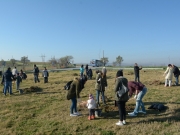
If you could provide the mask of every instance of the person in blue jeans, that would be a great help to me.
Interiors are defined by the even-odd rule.
[[[4,84],[4,91],[3,92],[6,97],[6,92],[8,89],[8,91],[10,95],[13,94],[12,91],[12,80],[14,80],[14,77],[11,71],[11,70],[10,66],[4,74],[3,73],[3,77],[1,83],[2,84]]]
[[[146,114],[146,110],[144,106],[144,104],[142,100],[144,96],[147,92],[147,89],[145,85],[141,83],[133,81],[129,81],[128,84],[129,93],[129,97],[132,97],[133,94],[135,94],[134,98],[136,99],[136,105],[134,111],[130,113],[127,114],[130,116],[137,116],[138,113],[141,113]],[[141,111],[140,109],[141,107]]]
[[[99,98],[101,92],[103,104],[106,105],[104,93],[106,88],[104,87],[107,87],[107,82],[106,75],[101,72],[102,71],[97,70],[96,73],[97,74],[96,77],[95,89],[96,91],[96,100],[98,107],[99,105],[100,107]]]
[[[81,89],[80,84],[80,79],[78,78],[74,78],[74,79],[70,86],[70,89],[68,90],[67,97],[68,100],[71,100],[70,115],[71,116],[77,116],[81,114],[77,111],[77,100],[79,100],[80,96]]]

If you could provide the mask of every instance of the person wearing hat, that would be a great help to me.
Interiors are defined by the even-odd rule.
[[[11,70],[10,66],[5,73],[4,72],[3,77],[1,83],[2,85],[4,82],[4,88],[3,92],[6,97],[6,92],[8,88],[10,96],[12,93],[13,95],[12,90],[12,80],[14,80],[14,77],[11,71]]]
[[[118,97],[117,92],[117,90],[118,92],[120,87],[121,89],[122,85],[123,85],[128,88],[128,80],[124,77],[123,76],[123,70],[118,70],[116,74],[115,87],[114,91],[115,93],[115,101],[118,107],[120,120],[116,123],[116,125],[121,126],[125,125],[126,123],[126,110],[125,106],[127,101],[128,101],[129,97],[128,96],[128,92],[124,94],[121,98]]]
[[[93,120],[95,117],[95,113],[96,103],[92,94],[89,94],[89,100],[87,100],[87,108],[89,109],[89,113],[88,120]]]

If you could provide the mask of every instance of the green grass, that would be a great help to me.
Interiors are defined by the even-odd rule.
[[[67,100],[66,99],[67,90],[63,90],[63,86],[70,80],[71,80],[80,73],[78,71],[66,71],[50,73],[49,83],[44,85],[42,76],[40,78],[41,82],[36,84],[33,81],[33,75],[28,73],[28,79],[21,84],[21,89],[29,88],[32,86],[37,86],[42,90],[38,92],[28,92],[21,95],[15,90],[15,86],[13,86],[13,91],[14,95],[8,96],[0,95],[0,101],[1,105],[0,112],[0,134],[3,135],[71,135],[117,135],[121,134],[126,135],[135,135],[139,134],[146,135],[175,135],[180,133],[180,98],[179,93],[180,87],[164,87],[164,83],[163,70],[148,70],[140,72],[141,81],[148,87],[148,91],[143,100],[147,111],[147,115],[139,114],[138,117],[131,117],[127,116],[127,126],[119,127],[114,124],[119,120],[119,115],[116,107],[114,107],[114,93],[113,91],[116,72],[115,70],[110,70],[107,72],[108,80],[108,87],[104,94],[108,97],[107,107],[101,106],[103,110],[102,115],[103,116],[91,121],[87,120],[88,112],[87,108],[77,108],[82,115],[78,117],[69,117],[71,101]],[[81,100],[85,102],[88,98],[88,94],[91,93],[95,96],[96,92],[94,89],[95,85],[94,75],[92,80],[88,80],[81,94]],[[164,111],[160,112],[154,110],[149,110],[147,109],[151,104],[157,102],[162,103],[169,108]],[[134,76],[133,71],[127,70],[129,71],[124,70],[124,76],[129,80],[134,80]],[[135,100],[133,99],[127,102],[127,112],[133,111],[135,104]],[[95,76],[95,71],[93,71],[93,72]],[[2,85],[0,88],[2,90]]]

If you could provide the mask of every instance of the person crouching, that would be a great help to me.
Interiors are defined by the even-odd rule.
[[[95,118],[95,114],[96,102],[94,99],[93,95],[91,94],[89,94],[89,100],[87,100],[87,108],[89,109],[89,113],[88,120],[91,120]]]

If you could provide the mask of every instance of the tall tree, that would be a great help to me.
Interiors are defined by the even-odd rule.
[[[109,61],[107,57],[106,57],[102,58],[101,59],[102,63],[103,61],[104,67]]]
[[[119,55],[120,56],[116,57],[116,63],[120,66],[123,60],[123,58]]]

